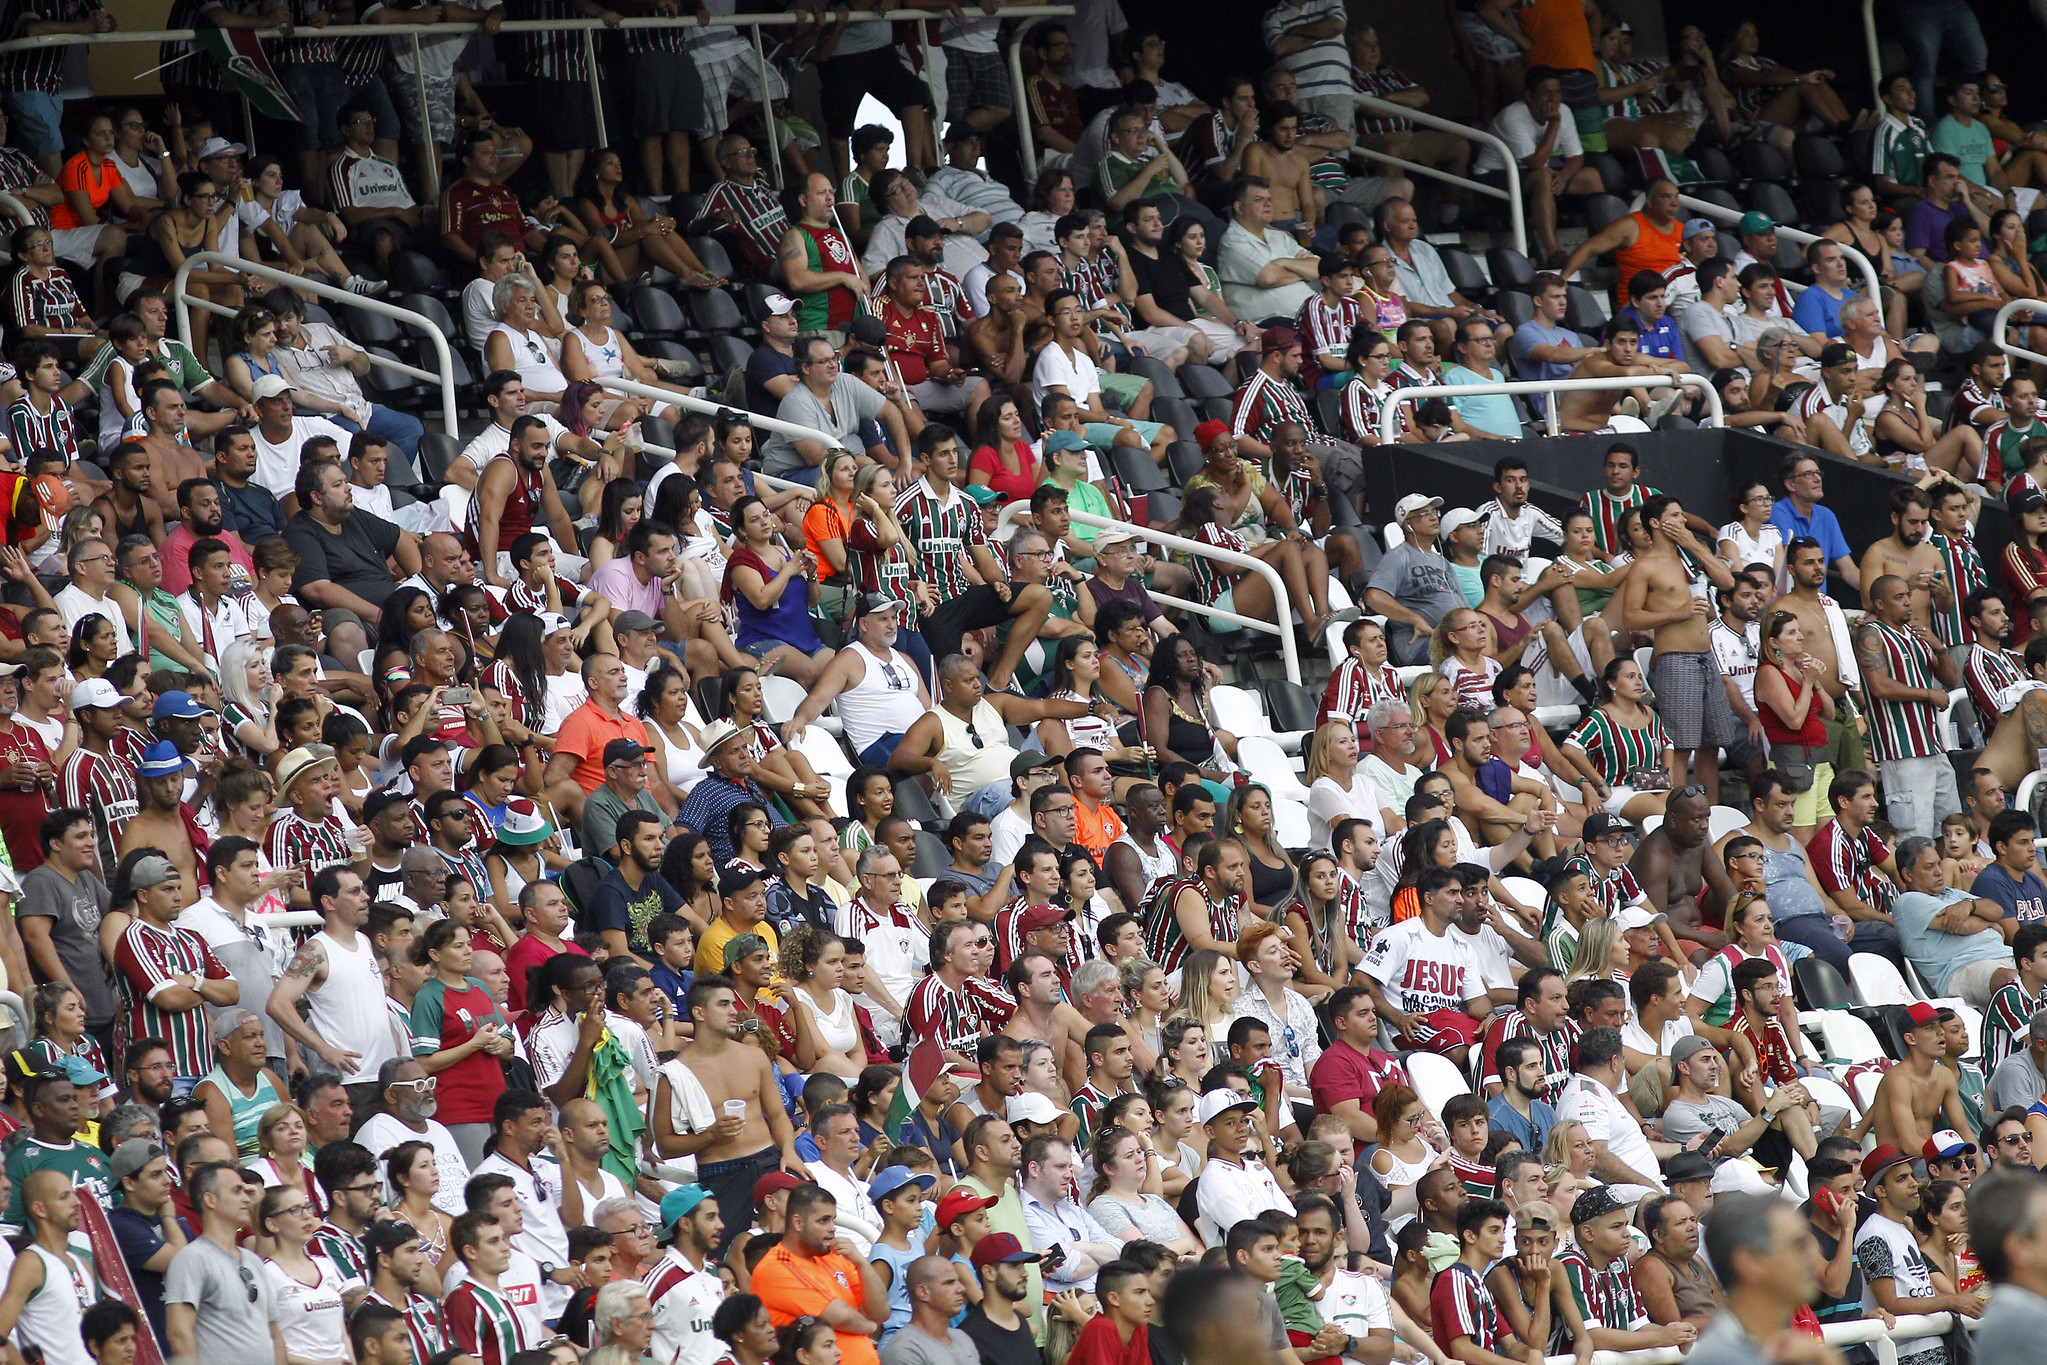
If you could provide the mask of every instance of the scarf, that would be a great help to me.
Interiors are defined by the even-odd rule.
[[[1460,1251],[1458,1244],[1445,1234],[1438,1232],[1431,1232],[1422,1249],[1432,1276],[1439,1273],[1445,1268],[1459,1259]]]
[[[604,1110],[609,1125],[610,1146],[599,1164],[619,1178],[631,1190],[638,1177],[636,1156],[639,1138],[646,1128],[645,1118],[633,1101],[631,1057],[609,1028],[605,1029],[589,1061],[586,1096]]]

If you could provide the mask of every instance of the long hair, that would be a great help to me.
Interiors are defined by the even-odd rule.
[[[432,600],[425,590],[416,587],[400,586],[389,595],[382,604],[377,636],[374,648],[373,663],[380,665],[387,648],[409,652],[413,631],[404,623],[414,602],[420,600]]]
[[[112,632],[112,623],[104,616],[96,612],[80,619],[73,629],[66,655],[66,666],[75,673],[85,667],[91,657],[90,648],[91,639],[103,631]]]
[[[1091,636],[1073,635],[1060,640],[1054,655],[1050,672],[1050,689],[1048,695],[1055,696],[1076,690],[1073,675],[1073,663],[1082,646],[1096,643]]]
[[[627,502],[637,499],[641,501],[644,516],[644,492],[638,483],[630,479],[620,478],[612,480],[605,485],[598,521],[597,536],[608,541],[616,548],[624,538],[627,530],[623,525],[624,506]]]
[[[661,864],[661,875],[687,903],[693,903],[709,886],[698,882],[693,868],[696,848],[709,842],[703,834],[679,827],[664,853]]]
[[[574,381],[568,385],[557,409],[560,421],[571,434],[592,438],[597,429],[589,426],[583,416],[583,409],[592,396],[603,396],[606,392],[602,386],[590,381]]]
[[[855,459],[854,454],[842,449],[829,452],[819,467],[814,487],[818,501],[829,502],[833,495],[835,470],[840,463]]]
[[[1145,690],[1155,687],[1161,688],[1171,695],[1177,695],[1178,689],[1176,675],[1178,651],[1182,643],[1193,649],[1192,642],[1186,640],[1184,636],[1176,634],[1165,639],[1154,648],[1144,686]],[[1197,683],[1197,688],[1201,688],[1203,684]]]
[[[260,725],[267,716],[269,709],[250,692],[246,677],[247,666],[254,660],[265,656],[260,646],[253,637],[242,637],[228,644],[221,652],[219,659],[220,688],[225,701],[236,707]]]
[[[1211,983],[1218,965],[1228,960],[1219,951],[1212,949],[1196,949],[1187,954],[1182,965],[1181,994],[1174,1012],[1176,1016],[1182,1015],[1209,1028],[1211,1045],[1215,1044],[1214,1025],[1226,1022],[1226,1006],[1212,995]]]
[[[1329,774],[1329,750],[1336,737],[1346,731],[1353,731],[1350,721],[1331,719],[1318,726],[1310,739],[1303,780],[1306,785],[1312,786],[1315,781]]]
[[[665,656],[649,673],[641,691],[632,701],[633,711],[643,719],[650,719],[669,680],[677,677],[683,682],[686,707],[688,694],[688,676],[679,669],[669,665]]]
[[[1472,608],[1455,608],[1445,614],[1432,633],[1429,644],[1429,660],[1432,667],[1439,666],[1454,655],[1455,649],[1450,639],[1451,634],[1465,622],[1460,619],[1475,614]]]
[[[1125,1140],[1137,1141],[1137,1134],[1122,1126],[1104,1124],[1095,1135],[1091,1147],[1094,1176],[1088,1197],[1089,1201],[1099,1198],[1110,1188],[1110,1180],[1104,1169],[1106,1164],[1113,1159],[1116,1147]]]
[[[1400,871],[1397,886],[1403,888],[1415,886],[1424,871],[1434,865],[1433,850],[1436,843],[1443,835],[1452,833],[1449,821],[1443,817],[1420,822],[1410,827],[1402,837],[1400,848]]]
[[[520,720],[530,729],[538,729],[544,720],[548,688],[542,624],[539,616],[531,613],[518,613],[510,616],[501,631],[496,647],[495,660],[505,665],[517,681],[525,698],[525,713]]]
[[[1611,918],[1601,916],[1588,919],[1580,931],[1575,953],[1566,976],[1566,984],[1580,979],[1591,978],[1610,979],[1610,960],[1619,929]]]

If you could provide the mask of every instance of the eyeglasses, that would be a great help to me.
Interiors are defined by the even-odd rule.
[[[337,1192],[344,1193],[355,1193],[377,1195],[381,1193],[380,1185],[373,1181],[367,1184],[359,1184],[343,1187]]]
[[[1704,786],[1700,784],[1688,784],[1671,792],[1667,800],[1673,800],[1706,795]]]
[[[431,1093],[437,1086],[437,1077],[428,1076],[409,1080],[395,1081],[385,1088],[400,1088],[412,1090],[419,1094]]]

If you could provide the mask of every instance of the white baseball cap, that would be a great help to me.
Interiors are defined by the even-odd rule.
[[[1259,1107],[1257,1101],[1248,1095],[1227,1087],[1222,1087],[1202,1094],[1197,1106],[1197,1122],[1204,1125],[1225,1113],[1235,1110],[1255,1111]]]
[[[1397,523],[1404,523],[1418,513],[1430,507],[1441,508],[1444,504],[1444,498],[1417,493],[1412,493],[1401,498],[1396,505],[1394,518]]]

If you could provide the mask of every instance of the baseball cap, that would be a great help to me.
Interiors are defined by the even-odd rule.
[[[1818,358],[1821,368],[1832,368],[1856,361],[1855,352],[1844,342],[1832,342],[1823,347]]]
[[[1002,500],[1002,494],[990,485],[970,485],[962,490],[966,496],[980,506],[985,507]]]
[[[2007,505],[2009,513],[2020,514],[2047,506],[2047,495],[2034,488],[2023,488],[2016,491],[2009,497]]]
[[[407,794],[390,787],[375,789],[364,799],[362,809],[362,820],[366,823],[393,805],[409,804],[410,798]]]
[[[287,379],[280,375],[265,375],[258,378],[253,385],[252,398],[257,401],[273,398],[290,393],[294,386]]]
[[[1019,931],[1025,933],[1041,930],[1058,924],[1071,922],[1076,916],[1073,910],[1049,904],[1026,907],[1019,918]]]
[[[1401,498],[1396,505],[1394,520],[1398,523],[1404,523],[1418,513],[1432,507],[1440,509],[1444,504],[1444,499],[1419,493],[1412,493]]]
[[[1048,455],[1060,452],[1085,450],[1087,446],[1084,437],[1079,433],[1061,429],[1047,434],[1044,440],[1044,452]]]
[[[1912,1029],[1916,1029],[1939,1024],[1938,1012],[1935,1007],[1922,1001],[1912,1003],[1905,1008]]]
[[[1743,215],[1738,225],[1738,235],[1745,236],[1766,233],[1774,230],[1778,225],[1771,216],[1760,211],[1750,210]]]
[[[651,615],[642,611],[630,610],[621,613],[613,619],[613,631],[659,630],[660,625]]]
[[[572,624],[567,618],[558,613],[546,612],[539,614],[539,618],[543,637],[571,628]]]
[[[1194,434],[1197,445],[1203,450],[1220,438],[1230,433],[1231,427],[1221,420],[1209,419],[1197,425]]]
[[[83,1057],[73,1054],[61,1057],[58,1068],[74,1085],[96,1087],[108,1080],[107,1076]]]
[[[180,690],[171,690],[160,695],[152,708],[152,719],[160,720],[168,718],[199,719],[210,713],[187,692]]]
[[[1621,932],[1637,929],[1648,928],[1666,917],[1638,904],[1632,904],[1622,908],[1613,916],[1617,930]]]
[[[1911,1162],[1912,1158],[1892,1144],[1882,1142],[1863,1159],[1861,1171],[1866,1184],[1875,1182],[1892,1166]]]
[[[1011,761],[1009,769],[1011,778],[1016,778],[1036,769],[1060,764],[1062,760],[1055,756],[1041,750],[1019,751]]]
[[[628,738],[618,738],[607,742],[602,752],[603,764],[607,767],[615,763],[625,763],[636,762],[644,758],[647,751],[644,746]]]
[[[724,965],[729,968],[755,953],[764,953],[768,951],[766,940],[761,935],[748,933],[735,936],[724,945],[723,954]]]
[[[1095,538],[1093,545],[1098,556],[1105,548],[1114,548],[1135,543],[1137,538],[1126,532],[1114,531],[1104,531]]]
[[[189,765],[174,743],[168,740],[160,740],[144,747],[141,759],[136,768],[136,776],[140,778],[157,778],[175,776],[184,772]]]
[[[1712,1050],[1712,1042],[1701,1036],[1694,1034],[1680,1038],[1672,1047],[1670,1054],[1673,1064],[1682,1063],[1701,1052]]]
[[[1458,507],[1450,510],[1442,516],[1439,530],[1439,534],[1444,537],[1467,525],[1478,523],[1481,519],[1476,511],[1468,508]]]
[[[1226,1113],[1238,1110],[1257,1110],[1258,1102],[1248,1095],[1226,1087],[1205,1092],[1198,1101],[1196,1114],[1198,1123],[1205,1125]]]
[[[784,1170],[776,1169],[765,1174],[756,1181],[752,1193],[752,1202],[757,1208],[764,1204],[766,1199],[774,1193],[798,1188],[806,1182]]]
[[[1923,1146],[1921,1155],[1926,1161],[1949,1160],[1959,1156],[1975,1153],[1978,1149],[1976,1144],[1967,1141],[1957,1132],[1951,1129],[1945,1129],[1934,1132]]]
[[[727,867],[720,870],[718,888],[721,897],[733,896],[764,880],[764,875],[760,869],[744,865]],[[739,937],[753,938],[763,949],[767,945],[761,935],[743,935]],[[727,963],[737,960],[728,956]]]
[[[175,865],[167,858],[153,855],[140,858],[132,867],[129,880],[130,886],[135,889],[143,889],[178,880],[181,874]]]
[[[1621,817],[1605,811],[1598,811],[1587,817],[1583,826],[1583,839],[1588,842],[1612,833],[1624,833],[1632,835],[1632,827]]]
[[[781,293],[769,293],[755,300],[752,307],[753,318],[756,322],[763,321],[770,317],[785,316],[795,311],[799,305],[796,301]]]
[[[978,1197],[961,1186],[956,1186],[938,1203],[935,1214],[935,1226],[942,1230],[969,1213],[990,1208],[1001,1202],[999,1197]]]
[[[216,1046],[225,1041],[246,1022],[254,1021],[261,1025],[263,1021],[256,1013],[245,1008],[230,1007],[214,1015],[210,1022],[210,1036],[212,1044]]]
[[[71,691],[70,704],[73,711],[89,708],[113,708],[121,705],[124,699],[113,683],[104,678],[90,678],[78,682]]]
[[[1264,333],[1261,351],[1262,355],[1270,355],[1286,351],[1300,345],[1300,338],[1293,328],[1285,326],[1270,328]]]
[[[1005,1110],[1005,1118],[1012,1124],[1020,1121],[1036,1124],[1057,1123],[1060,1112],[1048,1097],[1038,1092],[1025,1092],[1008,1097]]]
[[[153,1160],[165,1155],[163,1147],[139,1136],[125,1140],[119,1144],[108,1159],[109,1168],[116,1181],[139,1172]]]
[[[995,1263],[1015,1263],[1036,1262],[1042,1259],[1039,1254],[1024,1249],[1017,1238],[1011,1233],[990,1233],[976,1243],[970,1255],[970,1261],[976,1268]]]
[[[660,1204],[661,1238],[664,1242],[670,1238],[681,1219],[687,1216],[707,1198],[711,1197],[709,1191],[699,1184],[689,1184],[676,1187],[665,1194]]]
[[[201,146],[197,159],[202,162],[216,156],[226,154],[244,155],[248,151],[244,144],[231,141],[219,135],[209,139]]]
[[[1722,1161],[1716,1168],[1710,1186],[1710,1192],[1716,1195],[1733,1193],[1775,1195],[1780,1192],[1764,1174],[1765,1168],[1751,1158],[1744,1156]]]
[[[1595,1185],[1578,1196],[1571,1209],[1571,1221],[1574,1227],[1588,1223],[1626,1206],[1609,1185]]]
[[[1718,229],[1713,221],[1704,217],[1697,217],[1685,221],[1682,229],[1684,241],[1695,237],[1716,234]]]
[[[1318,259],[1318,277],[1327,278],[1348,270],[1352,270],[1356,268],[1352,259],[1336,252],[1328,252],[1320,255]]]
[[[868,1191],[870,1198],[878,1203],[907,1185],[915,1184],[928,1193],[935,1183],[935,1175],[915,1172],[908,1167],[900,1165],[891,1165],[876,1173],[869,1182]]]

